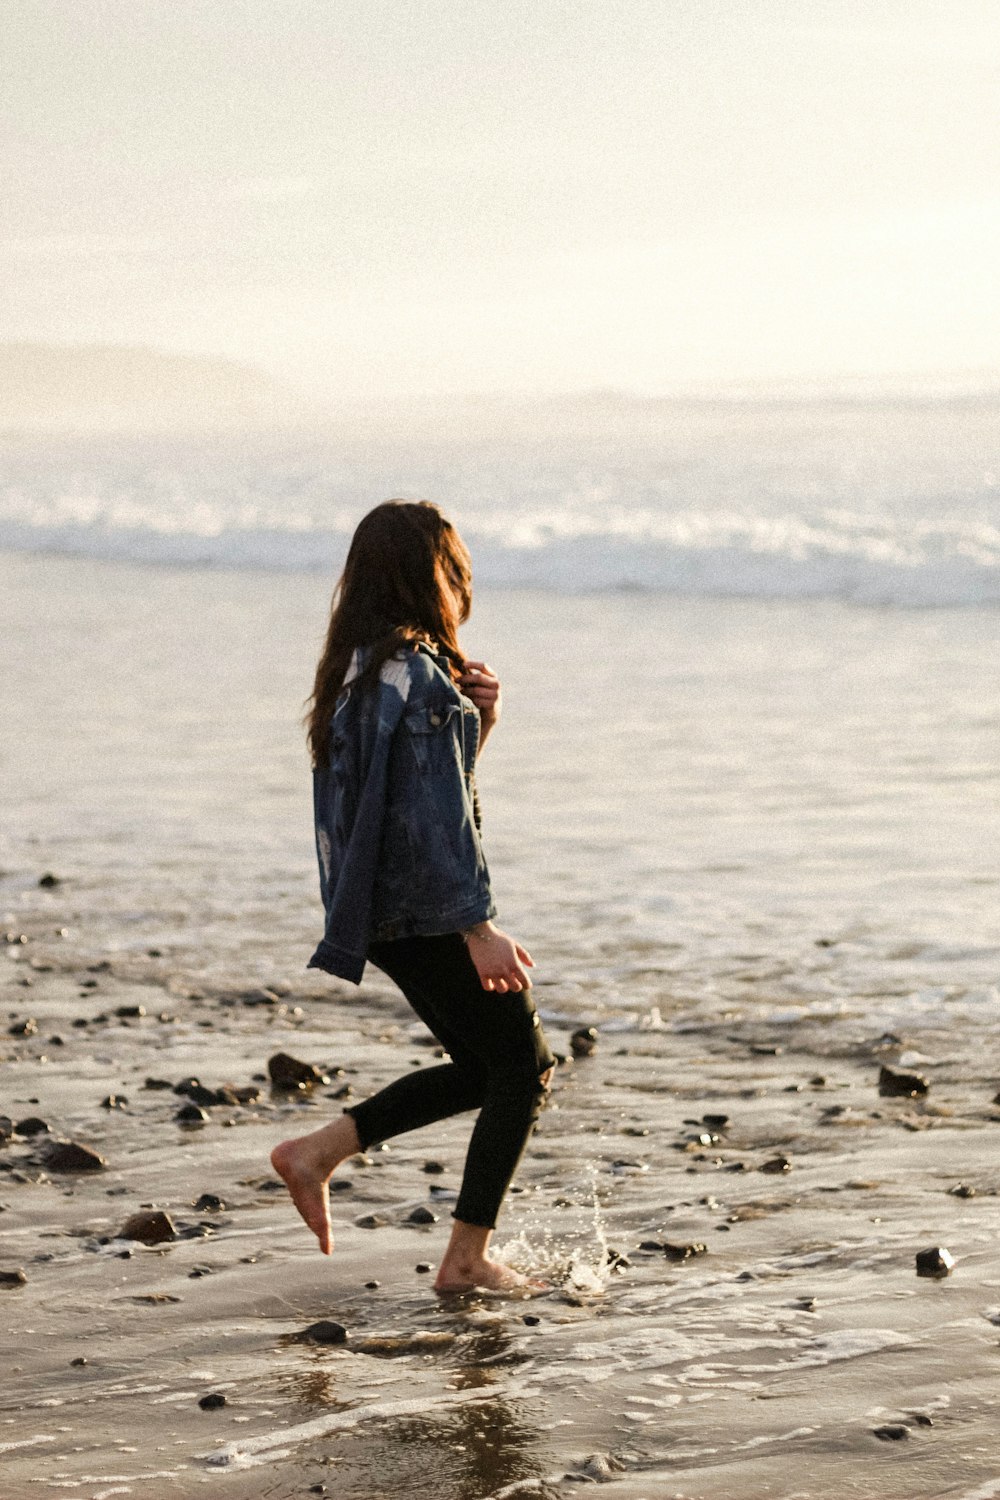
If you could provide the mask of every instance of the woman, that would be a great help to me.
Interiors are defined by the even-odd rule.
[[[533,1004],[527,970],[535,966],[526,950],[498,927],[480,840],[474,762],[500,714],[500,684],[485,663],[464,659],[456,638],[471,609],[471,565],[467,550],[452,525],[428,502],[389,501],[367,514],[355,532],[337,591],[311,700],[308,728],[313,763],[316,841],[327,926],[310,965],[358,984],[368,959],[391,978],[451,1057],[444,1065],[409,1073],[321,1129],[279,1145],[270,1158],[325,1255],[333,1249],[327,1183],[341,1161],[377,1142],[478,1106],[451,1236],[434,1285],[438,1291],[523,1290],[526,1279],[490,1257],[488,1248],[499,1208],[538,1115],[554,1062]]]

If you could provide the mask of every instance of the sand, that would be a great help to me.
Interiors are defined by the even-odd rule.
[[[325,1262],[267,1165],[270,1146],[335,1111],[345,1084],[358,1094],[432,1058],[432,1041],[387,986],[367,985],[364,1001],[334,1009],[322,977],[286,997],[178,986],[163,956],[99,959],[59,937],[60,891],[41,891],[8,945],[3,974],[4,1033],[30,1017],[38,1032],[3,1038],[7,1111],[16,1122],[33,1115],[104,1156],[106,1168],[80,1176],[45,1169],[49,1136],[15,1137],[0,1150],[2,1268],[23,1268],[27,1283],[1,1292],[9,1340],[0,1431],[5,1500],[60,1494],[286,1496],[322,1485],[340,1500],[402,1495],[452,1500],[572,1494],[593,1478],[613,1497],[984,1497],[1000,1492],[994,1455],[1000,1282],[996,1254],[999,1115],[990,1061],[961,1034],[914,1028],[899,1038],[829,1019],[768,1027],[735,1012],[709,1018],[669,999],[647,1027],[604,1027],[596,1055],[564,1064],[497,1235],[510,1260],[553,1276],[557,1290],[533,1302],[436,1298],[425,1270],[441,1252],[469,1123],[463,1119],[400,1139],[343,1168],[344,1190],[333,1193],[336,1254]],[[175,1123],[182,1096],[143,1086],[147,1078],[250,1085],[279,1050],[317,1064],[331,1080],[298,1098],[262,1089],[257,1102],[210,1107],[201,1127]],[[151,1248],[120,1237],[125,1220],[143,1205],[167,1211],[181,1238]],[[921,1098],[881,1098],[876,1087],[883,1064],[922,1073],[931,1087]],[[916,1252],[945,1245],[956,1265],[942,1281],[916,1276]],[[348,1340],[331,1348],[295,1340],[316,1319],[343,1323]],[[642,1242],[705,1247],[680,1262]],[[568,1023],[548,1022],[554,1045],[568,1054]],[[419,1204],[440,1219],[423,1227],[405,1222]],[[208,1192],[225,1205],[211,1212],[194,1206]],[[222,1393],[226,1406],[203,1411],[201,1397]]]

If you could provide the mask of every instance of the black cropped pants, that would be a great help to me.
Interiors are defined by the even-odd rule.
[[[453,1216],[464,1223],[493,1229],[505,1194],[536,1121],[545,1092],[540,1076],[554,1064],[530,990],[500,994],[484,990],[463,939],[456,933],[371,944],[368,959],[396,983],[416,1013],[450,1055],[450,1062],[404,1075],[372,1097],[346,1110],[354,1119],[362,1148],[464,1111],[480,1109],[468,1149],[462,1187]]]

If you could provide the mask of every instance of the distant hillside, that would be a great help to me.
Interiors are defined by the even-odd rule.
[[[199,429],[253,426],[272,421],[287,404],[288,397],[272,380],[254,367],[221,357],[170,354],[147,348],[98,345],[64,346],[29,343],[0,344],[0,429],[34,432]]]

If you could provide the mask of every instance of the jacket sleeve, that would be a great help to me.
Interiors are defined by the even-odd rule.
[[[356,754],[348,757],[338,774],[316,778],[316,828],[335,826],[339,833],[340,857],[336,871],[330,871],[326,893],[326,920],[324,937],[308,964],[358,984],[363,976],[371,923],[372,899],[387,797],[388,769],[393,738],[402,717],[405,697],[391,670],[380,679],[371,702],[360,709]]]

